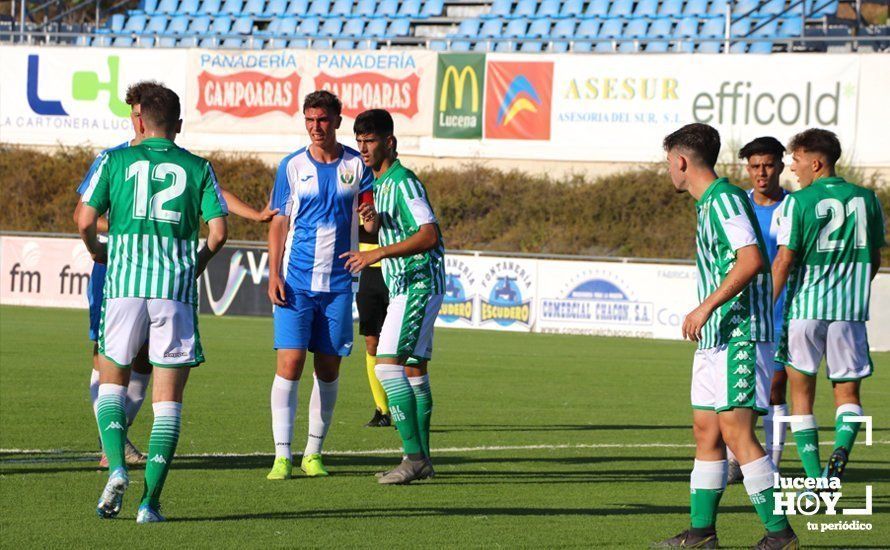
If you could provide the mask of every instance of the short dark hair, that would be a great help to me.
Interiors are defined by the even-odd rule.
[[[719,134],[716,129],[706,124],[700,123],[693,123],[685,126],[665,137],[663,143],[664,151],[669,152],[675,149],[680,149],[692,154],[700,162],[711,168],[715,166],[718,158],[721,144]]]
[[[792,137],[787,148],[792,152],[801,149],[807,152],[822,153],[826,158],[827,162],[830,166],[834,166],[840,158],[842,153],[840,142],[836,134],[828,130],[813,128],[799,133]]]
[[[785,148],[780,141],[773,137],[758,137],[741,148],[738,155],[740,159],[748,159],[752,156],[768,154],[773,155],[776,160],[781,160],[785,152]]]
[[[387,137],[393,135],[394,131],[394,124],[393,119],[390,113],[383,109],[372,109],[363,112],[356,117],[353,128],[355,135],[362,135],[369,134],[381,137]]]
[[[125,99],[126,104],[130,105],[131,107],[138,104],[141,104],[141,100],[144,94],[149,90],[154,88],[163,87],[163,85],[156,81],[150,80],[135,82],[127,88]]]
[[[180,118],[181,111],[179,98],[177,94],[171,90],[163,86],[159,86],[150,89],[145,92],[141,99],[141,118],[154,128],[170,131],[174,129]]]
[[[309,94],[304,98],[303,107],[303,111],[310,108],[324,108],[328,113],[336,116],[340,116],[342,109],[342,104],[338,97],[332,93],[326,90],[319,90]]]

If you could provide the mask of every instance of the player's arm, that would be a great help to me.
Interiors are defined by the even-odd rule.
[[[80,212],[82,207],[82,196],[89,187],[92,180],[96,174],[105,156],[104,152],[94,159],[82,181],[77,188],[77,192],[79,196],[74,211],[73,216],[75,227],[77,227],[79,223]],[[98,231],[104,233],[108,232],[108,222],[104,217],[100,217],[97,223]]]
[[[98,232],[103,233],[108,233],[108,223],[106,218],[100,216],[97,222],[97,228]],[[78,226],[80,214],[83,205],[82,201],[78,198],[74,212],[73,218],[74,220],[75,226]]]
[[[284,245],[289,221],[286,216],[275,216],[269,225],[268,241],[269,280],[268,295],[273,304],[281,306],[286,305],[286,298],[284,282],[280,277],[284,251]]]
[[[86,185],[82,185],[78,190],[81,194],[82,205],[79,209],[77,224],[79,233],[94,261],[100,263],[107,263],[107,245],[98,241],[98,222],[100,218],[110,207],[109,174],[111,170],[108,166],[109,156],[101,156],[101,160]]]
[[[205,246],[199,251],[197,261],[197,271],[196,276],[199,276],[204,270],[213,256],[221,250],[227,239],[227,221],[225,216],[221,216],[210,219],[208,222],[209,233],[205,242]]]
[[[778,250],[771,267],[773,287],[773,302],[775,303],[782,294],[796,260],[796,251],[801,247],[801,234],[800,225],[802,221],[800,217],[800,209],[796,207],[796,200],[793,195],[786,198],[782,206],[782,211],[778,221],[778,227],[777,240]]]
[[[886,226],[885,219],[882,207],[876,195],[872,194],[873,214],[870,216],[869,225],[872,231],[871,240],[872,245],[871,254],[871,279],[873,280],[879,272],[881,265],[881,248],[887,245],[886,238]]]
[[[235,194],[221,187],[220,188],[223,196],[228,206],[229,212],[243,218],[262,223],[269,223],[278,212],[278,209],[270,209],[268,203],[262,211],[258,211],[243,201]]]
[[[92,205],[80,203],[84,205],[79,209],[78,218],[78,231],[92,258],[96,263],[107,263],[107,250],[106,245],[98,240],[98,222],[100,218],[100,214]]]
[[[795,261],[795,251],[784,245],[780,245],[777,253],[772,265],[773,295],[773,302],[775,303],[781,295],[787,282],[791,270]]]
[[[701,329],[715,310],[740,293],[764,267],[764,262],[759,247],[755,244],[740,247],[736,252],[736,263],[716,290],[685,318],[682,329],[683,337],[698,342],[701,338]]]
[[[351,273],[357,273],[366,267],[379,262],[385,258],[394,258],[410,256],[423,253],[436,247],[439,241],[439,231],[437,223],[429,223],[419,227],[417,232],[403,241],[386,246],[363,252],[351,251],[342,254],[340,258],[348,258],[345,266]]]
[[[366,232],[373,235],[377,233],[379,229],[379,217],[374,206],[372,191],[366,191],[360,194],[360,203],[356,212],[358,213],[362,222],[363,228]]]

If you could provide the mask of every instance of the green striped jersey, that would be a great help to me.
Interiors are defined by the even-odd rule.
[[[874,192],[836,177],[819,178],[809,186],[787,197],[779,222],[778,244],[795,251],[795,262],[789,274],[785,318],[806,319],[860,321],[868,320],[873,252],[885,245],[885,224],[880,204]]]
[[[726,178],[719,178],[712,183],[696,204],[697,218],[696,245],[696,262],[698,273],[698,298],[701,303],[718,288],[735,264],[737,250],[745,246],[757,245],[763,259],[763,267],[750,283],[735,296],[714,311],[703,328],[699,348],[704,349],[739,341],[773,341],[772,286],[770,266],[762,236],[755,215],[745,192],[733,185]]]
[[[209,162],[178,147],[171,141],[160,138],[148,138],[138,145],[108,152],[97,169],[82,197],[82,201],[108,217],[108,264],[104,290],[106,298],[134,297],[167,299],[197,304],[196,276],[197,248],[201,216],[206,220],[227,215],[227,207]]]
[[[379,244],[383,247],[403,241],[417,233],[421,225],[435,224],[439,237],[437,245],[432,249],[423,253],[407,257],[385,258],[382,267],[384,279],[391,295],[414,293],[443,294],[445,286],[444,259],[444,246],[436,218],[428,199],[426,190],[415,174],[397,160],[374,183],[374,202],[380,217]]]

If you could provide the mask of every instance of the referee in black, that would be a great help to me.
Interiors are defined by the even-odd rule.
[[[359,334],[364,336],[366,347],[366,365],[368,378],[376,409],[373,418],[364,426],[369,427],[388,427],[392,425],[385,391],[375,374],[376,356],[379,338],[389,303],[389,292],[383,278],[381,264],[377,263],[362,269],[356,301],[359,315]],[[359,251],[372,250],[379,247],[377,235],[368,233],[359,223]]]

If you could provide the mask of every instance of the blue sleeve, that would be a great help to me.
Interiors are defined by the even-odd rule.
[[[372,191],[373,187],[373,180],[374,182],[373,172],[370,167],[364,165],[364,168],[361,179],[359,187],[359,193],[363,193],[368,191]]]
[[[290,157],[286,157],[279,165],[274,182],[270,199],[270,209],[280,209],[278,215],[285,216],[290,216],[290,206],[292,205],[290,184],[288,180],[287,169]]]
[[[77,188],[76,192],[82,196],[89,186],[91,180],[96,171],[100,165],[104,157],[106,152],[104,151],[98,155],[91,164],[88,171],[82,181]]]

